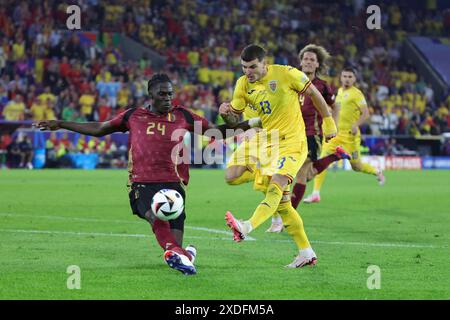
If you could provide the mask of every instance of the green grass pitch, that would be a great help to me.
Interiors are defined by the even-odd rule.
[[[288,234],[267,234],[268,221],[250,235],[257,240],[234,243],[224,221],[224,212],[229,209],[239,218],[248,218],[263,195],[251,190],[251,185],[232,187],[225,184],[222,170],[192,170],[188,191],[185,245],[192,243],[198,247],[197,275],[189,277],[169,268],[163,260],[162,253],[147,223],[131,214],[125,185],[127,177],[126,170],[77,171],[73,170],[10,171],[2,170],[0,176],[0,299],[310,299],[450,299],[450,171],[391,171],[386,173],[387,183],[381,188],[373,176],[350,172],[329,172],[322,191],[322,203],[313,205],[302,204],[299,208],[307,233],[318,256],[318,264],[315,268],[286,269],[297,251]],[[81,290],[68,290],[67,285],[69,265],[78,265],[81,271]],[[371,274],[366,271],[371,264],[380,267],[381,289],[368,289],[367,282]]]

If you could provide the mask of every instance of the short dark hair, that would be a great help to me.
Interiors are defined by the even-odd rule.
[[[155,85],[159,83],[172,83],[170,79],[167,74],[161,73],[156,73],[158,74],[154,74],[150,80],[148,82],[148,92],[150,92],[151,88]]]
[[[356,77],[357,77],[357,73],[356,68],[355,68],[352,66],[346,66],[342,69],[341,73],[344,72],[352,72],[355,76]]]
[[[241,53],[241,59],[246,62],[253,61],[251,60],[257,59],[260,61],[262,61],[266,55],[266,52],[262,47],[255,44],[250,44],[243,49]]]

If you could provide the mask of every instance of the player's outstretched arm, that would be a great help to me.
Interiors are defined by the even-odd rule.
[[[322,95],[312,83],[305,92],[311,99],[315,108],[319,111],[323,119],[323,132],[326,141],[336,136],[337,132],[336,124],[331,116],[328,106],[325,100]]]
[[[221,135],[224,139],[240,134],[252,128],[261,128],[262,126],[261,119],[257,117],[256,118],[252,118],[248,120],[244,121],[238,123],[232,127],[227,124],[224,124],[217,126],[210,124],[208,129],[213,129],[211,130],[206,130],[204,133],[205,136],[213,137],[217,138],[217,130],[219,130]]]
[[[99,137],[112,133],[116,131],[115,127],[112,126],[109,121],[105,122],[86,122],[82,123],[57,120],[45,120],[32,124],[41,130],[41,131],[48,130],[54,131],[60,129],[65,129],[87,135]]]

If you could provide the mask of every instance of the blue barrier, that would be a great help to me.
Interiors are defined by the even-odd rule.
[[[422,169],[450,169],[450,157],[423,157],[422,160]]]
[[[33,167],[39,169],[44,167],[46,160],[46,150],[42,148],[40,148],[34,150],[34,154],[32,162],[33,162]]]
[[[67,154],[67,155],[71,160],[75,168],[86,169],[95,169],[98,163],[98,154],[92,153],[93,154],[89,154],[75,153],[77,154],[72,153],[71,154]]]

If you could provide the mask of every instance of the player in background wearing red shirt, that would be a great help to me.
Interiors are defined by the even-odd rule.
[[[189,181],[188,164],[184,163],[179,164],[179,160],[183,155],[182,143],[184,134],[180,134],[180,130],[193,132],[195,127],[201,129],[197,133],[209,136],[217,135],[217,131],[204,132],[211,128],[219,129],[223,137],[228,125],[223,125],[216,127],[209,123],[206,119],[195,114],[183,106],[172,106],[173,90],[172,83],[166,74],[156,74],[148,81],[148,92],[151,105],[128,109],[111,120],[103,122],[91,122],[81,123],[52,120],[38,122],[36,126],[42,130],[52,130],[65,129],[92,136],[102,136],[117,132],[124,132],[129,131],[129,191],[130,203],[133,213],[149,222],[159,244],[165,252],[164,257],[169,266],[187,275],[196,273],[194,262],[196,255],[196,248],[192,245],[182,248],[185,212],[175,219],[170,221],[163,221],[157,218],[151,209],[151,200],[154,194],[164,188],[177,190],[185,198],[185,187]],[[259,117],[241,123],[233,129],[247,130],[254,126],[260,126]]]
[[[301,106],[302,114],[305,124],[308,148],[308,157],[296,176],[296,183],[293,188],[291,197],[292,207],[297,208],[304,195],[306,188],[306,183],[319,173],[326,169],[332,163],[341,159],[350,159],[350,155],[341,147],[336,148],[335,153],[320,159],[321,149],[323,139],[322,124],[322,118],[314,106],[310,97],[300,93],[299,98]],[[332,115],[337,127],[338,121],[339,110],[335,103],[335,95],[327,82],[318,76],[325,75],[327,71],[327,65],[326,63],[330,56],[326,49],[321,46],[310,44],[302,49],[298,55],[300,62],[300,68],[308,77],[324,98],[331,110]],[[272,226],[266,231],[277,233],[283,231],[283,226],[281,218],[277,213],[272,218]]]

